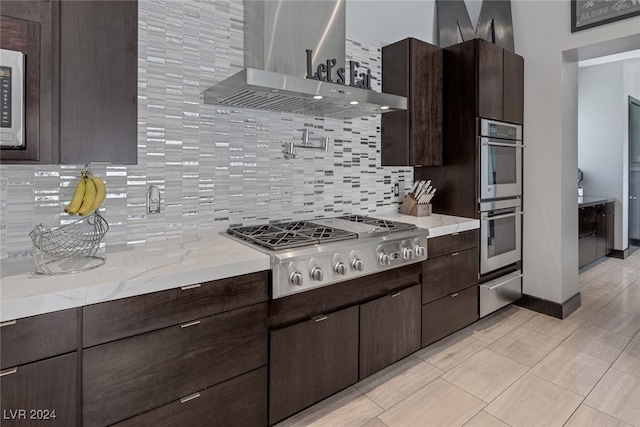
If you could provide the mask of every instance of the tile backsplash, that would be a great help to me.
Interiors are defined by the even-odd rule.
[[[276,220],[307,219],[355,212],[374,213],[398,205],[399,197],[393,195],[393,186],[398,182],[402,195],[411,184],[412,168],[380,167],[380,116],[372,116],[345,121],[206,105],[202,101],[204,90],[243,67],[242,1],[185,1],[139,0],[139,41],[138,164],[126,166],[110,165],[89,165],[94,174],[104,178],[108,195],[102,210],[111,227],[105,238],[106,246],[124,245],[226,229],[229,225],[258,223]],[[75,220],[62,212],[70,199],[83,165],[0,165],[0,259],[15,258],[30,255],[32,245],[28,234],[39,222],[52,227]],[[354,59],[373,73],[372,88],[380,90],[380,48],[362,41],[346,40],[347,61]],[[298,159],[286,159],[282,152],[282,142],[300,138],[306,127],[313,137],[330,137],[329,151],[300,150]],[[157,185],[161,192],[161,214],[146,215],[146,193],[149,185]]]

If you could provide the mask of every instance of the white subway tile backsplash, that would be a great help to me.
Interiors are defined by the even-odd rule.
[[[191,1],[139,0],[138,133],[138,164],[129,166],[113,165],[90,165],[92,172],[105,180],[108,191],[103,211],[111,227],[105,238],[106,246],[134,244],[226,229],[229,225],[248,224],[279,220],[307,219],[356,212],[371,213],[397,205],[399,201],[393,194],[393,184],[398,183],[403,190],[411,186],[412,168],[380,168],[380,117],[372,116],[345,121],[205,105],[202,101],[204,90],[243,68],[243,9],[241,0]],[[1,164],[0,169],[0,259],[30,256],[31,242],[28,234],[39,222],[51,227],[76,220],[62,212],[72,195],[83,165],[48,166]],[[363,67],[372,69],[372,89],[380,91],[380,49],[363,41],[346,40],[347,61],[358,60]],[[306,127],[313,137],[330,137],[329,152],[300,149],[298,159],[285,159],[282,142],[300,138]],[[146,193],[149,185],[157,185],[161,192],[161,214],[146,214]]]

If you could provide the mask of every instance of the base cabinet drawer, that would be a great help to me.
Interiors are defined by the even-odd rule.
[[[169,427],[182,426],[197,427],[220,426],[257,427],[267,425],[267,367],[265,366],[191,395],[117,424],[118,427]]]
[[[477,283],[479,267],[479,256],[478,247],[460,251],[429,259],[423,263],[423,282],[422,303],[427,303],[449,295],[461,289],[464,289]]]
[[[422,347],[428,345],[478,320],[478,290],[476,284],[468,288],[431,302],[422,306]]]
[[[98,426],[111,424],[179,399],[194,392],[267,364],[267,307],[265,303],[255,305],[90,348],[83,351],[83,417],[84,425]]]
[[[420,313],[420,286],[417,285],[406,289],[398,291],[361,305],[360,310],[360,354],[359,379],[365,378],[418,350],[421,342]]]
[[[0,369],[16,366],[53,356],[76,350],[78,346],[78,335],[77,331],[78,321],[78,309],[70,309],[0,323]]]
[[[77,353],[72,353],[0,371],[0,382],[1,398],[0,407],[2,415],[1,425],[9,427],[42,425],[49,426],[71,427],[77,425],[78,416],[77,391]]]
[[[270,331],[269,423],[273,424],[337,392],[358,381],[358,338],[359,306],[355,306],[321,316],[287,327]]]
[[[480,311],[480,317],[483,317],[521,298],[522,296],[522,274],[520,270],[479,285]]]

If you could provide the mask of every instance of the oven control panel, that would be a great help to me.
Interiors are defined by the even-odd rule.
[[[330,245],[323,245],[322,250],[309,250],[302,254],[290,257],[280,257],[272,260],[272,286],[273,298],[279,298],[320,287],[331,285],[375,273],[426,260],[427,256],[427,237],[426,232],[421,235],[401,238],[373,239],[367,242],[340,242]]]

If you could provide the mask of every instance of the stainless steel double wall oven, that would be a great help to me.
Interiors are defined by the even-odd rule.
[[[499,122],[494,120],[480,119],[478,140],[480,167],[479,191],[480,243],[480,318],[520,298],[522,294],[522,273],[520,267],[522,248],[522,219],[524,212],[522,208],[522,160],[523,150],[522,129],[521,125]]]

